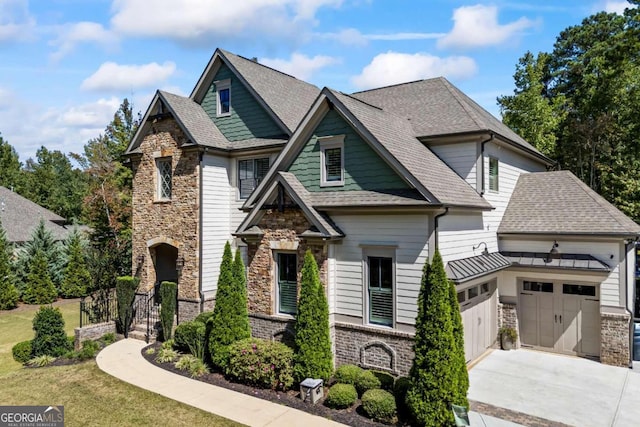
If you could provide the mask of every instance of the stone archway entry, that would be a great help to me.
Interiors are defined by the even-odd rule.
[[[169,281],[177,283],[178,277],[178,273],[176,267],[176,262],[178,255],[178,249],[166,243],[162,243],[152,248],[154,252],[154,265],[156,281],[155,285],[155,301],[159,303],[159,284],[165,281]]]

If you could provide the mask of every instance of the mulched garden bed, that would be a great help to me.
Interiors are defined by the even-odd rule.
[[[209,373],[194,379],[204,382],[238,392],[293,408],[344,424],[352,426],[388,426],[372,420],[360,414],[357,408],[361,405],[359,399],[352,408],[340,410],[332,409],[323,405],[324,399],[314,405],[310,403],[303,402],[300,396],[299,390],[292,390],[285,392],[264,389],[254,388],[245,384],[235,383],[228,380],[220,373]],[[190,377],[189,373],[175,368],[174,363],[159,363],[154,360],[161,347],[161,343],[157,342],[142,349],[142,355],[146,360],[155,365],[173,373],[187,377]],[[155,348],[155,354],[146,354],[147,348]],[[325,385],[324,391],[325,397],[329,388]],[[405,425],[398,422],[398,426]]]

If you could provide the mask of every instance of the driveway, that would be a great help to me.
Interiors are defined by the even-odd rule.
[[[470,369],[470,380],[469,399],[476,401],[545,419],[574,426],[625,426],[640,425],[640,406],[637,401],[640,394],[640,371],[608,366],[586,359],[521,349],[516,351],[505,351],[495,350]]]

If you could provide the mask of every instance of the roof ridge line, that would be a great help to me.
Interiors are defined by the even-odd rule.
[[[226,55],[232,55],[242,59],[246,61],[259,66],[278,73],[282,75],[303,83],[316,87],[316,86],[304,80],[298,78],[292,75],[286,73],[282,71],[261,63],[257,61],[257,56],[255,61],[252,59],[228,51],[223,49],[220,49],[221,52]]]
[[[602,196],[592,189],[578,177],[570,171],[566,170],[567,171],[557,171],[560,172],[567,172],[572,178],[575,181],[582,187],[584,192],[595,202],[602,208],[606,211],[607,215],[609,215],[614,222],[620,226],[625,227],[625,225],[621,223],[611,210],[611,207],[619,211],[613,204],[609,202]],[[594,197],[595,194],[598,197]],[[623,215],[625,214],[620,211]]]
[[[444,78],[442,78],[444,85],[449,92],[456,100],[463,109],[469,116],[478,127],[482,129],[486,129],[488,128],[487,124],[481,121],[477,116],[461,98],[458,92],[453,89],[453,85],[452,85]]]
[[[421,82],[438,80],[445,78],[441,76],[437,76],[439,77],[435,77],[424,79],[419,79],[411,81],[398,83],[379,87],[368,89],[360,91],[354,92],[351,94],[357,94],[369,92],[397,87],[407,85],[413,84]]]

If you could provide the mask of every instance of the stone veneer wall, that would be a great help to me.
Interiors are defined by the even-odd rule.
[[[600,361],[604,364],[623,367],[629,367],[631,353],[630,342],[630,316],[627,312],[615,313],[609,313],[601,312],[601,348]]]
[[[146,292],[152,288],[156,280],[154,264],[155,260],[154,244],[167,243],[178,248],[178,257],[183,257],[185,262],[179,280],[178,299],[184,302],[180,305],[180,310],[191,316],[192,312],[199,311],[199,303],[192,303],[199,300],[199,277],[198,273],[199,261],[199,153],[194,150],[182,150],[178,148],[188,140],[173,118],[169,118],[152,124],[152,130],[146,135],[139,148],[142,153],[141,157],[133,159],[132,246],[133,271],[140,279],[140,291]],[[173,169],[172,182],[172,199],[168,201],[156,201],[157,174],[155,160],[160,157],[171,157]],[[139,269],[136,263],[138,255],[145,255],[145,261]],[[194,306],[193,310],[186,305]]]
[[[93,324],[85,326],[81,328],[77,326],[74,330],[74,350],[78,351],[82,348],[82,343],[86,340],[95,340],[100,338],[108,333],[116,333],[116,326],[115,321],[111,321],[98,324]]]
[[[517,304],[507,303],[497,303],[498,309],[499,328],[503,327],[507,327],[515,329],[518,333],[518,337],[515,349],[520,348],[520,335],[518,319],[517,308]],[[498,343],[500,345],[500,336],[497,337]]]
[[[260,243],[248,243],[248,307],[251,314],[275,315],[275,305],[274,301],[276,277],[274,277],[275,267],[274,250],[296,251],[298,260],[298,284],[301,277],[300,273],[304,262],[304,256],[307,249],[311,250],[318,264],[320,272],[320,279],[325,289],[327,281],[327,251],[324,243],[314,244],[298,237],[302,233],[310,228],[310,224],[301,210],[288,208],[283,213],[273,210],[267,210],[258,225],[264,233]]]

